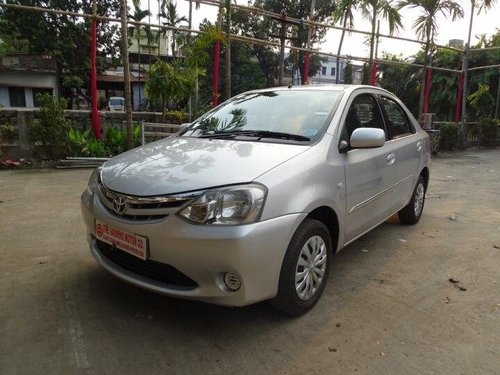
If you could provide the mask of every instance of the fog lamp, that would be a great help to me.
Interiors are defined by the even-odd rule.
[[[232,291],[236,291],[241,288],[241,283],[240,279],[237,275],[228,272],[224,274],[224,281],[227,288]]]

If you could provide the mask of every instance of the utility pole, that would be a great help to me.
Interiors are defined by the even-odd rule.
[[[121,0],[121,23],[122,31],[121,29],[122,37],[122,56],[124,72],[124,85],[125,107],[126,118],[127,138],[127,149],[132,149],[134,146],[133,134],[132,117],[131,89],[130,80],[130,69],[128,51],[128,32],[127,9],[127,0]]]

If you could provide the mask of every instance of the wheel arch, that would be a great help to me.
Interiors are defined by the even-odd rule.
[[[424,167],[421,172],[420,175],[424,178],[425,190],[426,192],[427,190],[429,181],[429,177],[430,173],[429,174],[429,169],[428,167]]]
[[[306,217],[319,221],[324,224],[327,228],[329,232],[332,243],[332,250],[334,254],[337,251],[339,238],[339,222],[338,217],[335,211],[331,207],[325,206],[321,206],[311,211]]]

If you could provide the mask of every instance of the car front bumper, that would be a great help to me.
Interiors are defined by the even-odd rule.
[[[242,306],[272,298],[276,295],[282,263],[287,247],[294,232],[306,215],[301,213],[287,215],[252,224],[233,226],[192,225],[173,214],[160,221],[148,222],[136,222],[122,219],[106,210],[95,194],[85,191],[81,197],[81,207],[84,220],[87,228],[90,251],[98,263],[114,275],[127,282],[151,291],[174,297],[199,300],[212,303],[230,306]],[[132,270],[123,268],[102,253],[95,238],[95,223],[96,219],[109,225],[148,238],[148,260],[170,265],[193,280],[197,285],[191,288],[162,282],[137,274]],[[224,274],[227,272],[237,275],[241,282],[241,287],[236,291],[231,291],[224,285]]]

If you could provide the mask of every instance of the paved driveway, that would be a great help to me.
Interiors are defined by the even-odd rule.
[[[79,194],[85,187],[90,170],[0,171],[0,374],[206,374],[210,373],[235,374],[499,374],[500,364],[500,151],[480,151],[441,156],[433,161],[432,178],[423,217],[418,226],[406,227],[392,219],[335,256],[330,279],[322,299],[312,312],[300,318],[288,318],[273,310],[265,303],[243,308],[225,308],[200,303],[170,299],[128,285],[114,278],[95,263],[87,249],[79,208]]]

